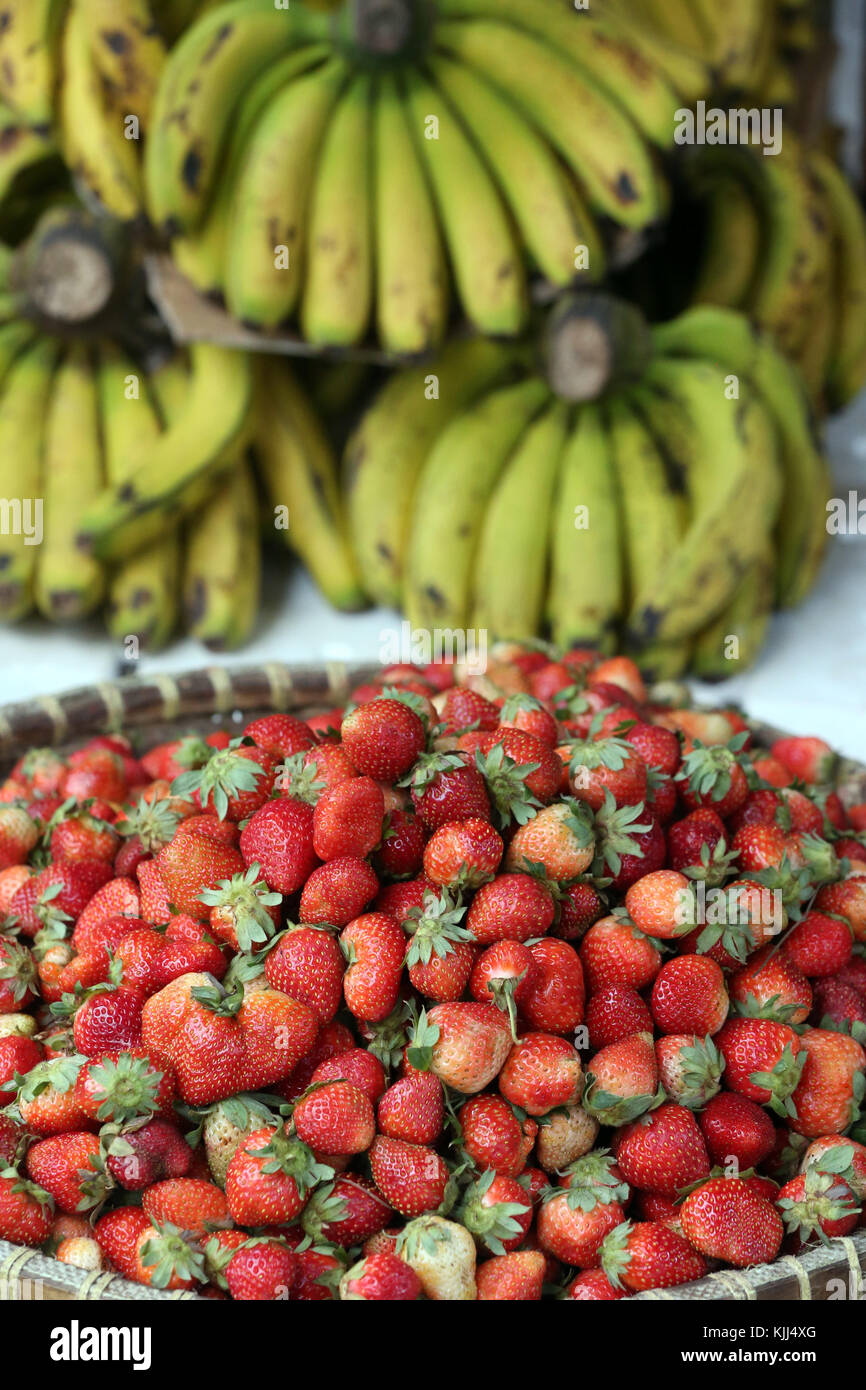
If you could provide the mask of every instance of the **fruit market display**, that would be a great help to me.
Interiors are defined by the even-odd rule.
[[[433,363],[394,374],[362,418],[346,449],[345,473],[351,534],[366,591],[375,601],[402,606],[417,629],[483,629],[494,639],[517,639],[549,629],[559,646],[592,645],[609,654],[624,637],[643,669],[658,677],[680,674],[687,666],[711,678],[730,672],[725,640],[738,636],[740,664],[757,656],[773,605],[801,601],[816,577],[824,546],[828,477],[798,372],[743,315],[712,307],[698,307],[651,331],[629,306],[601,296],[560,302],[546,323],[541,353],[478,340],[453,344]],[[439,399],[429,399],[430,374],[438,383]],[[751,502],[745,511],[736,503],[746,490]]]
[[[123,736],[98,736],[67,755],[36,747],[17,761],[0,789],[0,1149],[0,1238],[50,1251],[60,1261],[156,1287],[238,1299],[613,1300],[698,1279],[717,1268],[747,1269],[855,1229],[866,1184],[863,1122],[866,1009],[866,804],[844,805],[834,787],[835,755],[820,739],[787,736],[762,749],[739,714],[657,701],[630,659],[573,650],[559,658],[517,643],[493,651],[486,675],[455,685],[452,665],[387,668],[343,707],[304,720],[282,713],[253,718],[240,737],[191,735],[139,751]]]

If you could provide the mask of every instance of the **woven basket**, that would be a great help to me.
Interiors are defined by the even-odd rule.
[[[378,670],[373,664],[291,666],[276,662],[259,666],[236,668],[214,666],[180,675],[124,679],[0,707],[0,774],[5,776],[15,760],[31,746],[65,746],[102,732],[123,731],[137,736],[145,747],[192,730],[203,732],[218,727],[238,729],[257,714],[283,710],[311,714],[344,703],[353,687],[370,679]],[[787,1257],[747,1271],[721,1270],[698,1281],[669,1290],[636,1295],[638,1299],[717,1301],[785,1301],[866,1296],[866,1231],[809,1250],[797,1258]],[[88,1273],[35,1251],[0,1240],[0,1300],[39,1300],[206,1301],[193,1294],[156,1291],[104,1272]],[[838,786],[848,805],[866,800],[866,766],[847,760],[840,765]],[[768,745],[781,731],[754,722],[755,740]]]

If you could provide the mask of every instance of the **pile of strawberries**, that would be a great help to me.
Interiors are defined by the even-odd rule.
[[[158,1288],[240,1299],[612,1300],[697,1279],[718,1266],[748,1267],[853,1230],[866,1189],[866,1150],[858,1124],[866,1077],[866,806],[844,806],[833,788],[834,754],[820,739],[786,738],[759,750],[740,714],[652,702],[632,661],[511,646],[497,650],[483,678],[444,664],[389,669],[342,708],[305,721],[279,713],[252,720],[240,736],[187,737],[138,755],[123,736],[97,737],[67,757],[36,748],[18,762],[0,792],[0,1237]]]

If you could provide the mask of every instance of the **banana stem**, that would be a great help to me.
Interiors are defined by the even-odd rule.
[[[412,37],[414,21],[412,0],[351,0],[351,28],[353,40],[359,49],[376,56],[393,56],[404,50]]]
[[[594,293],[584,295],[569,295],[561,299],[548,318],[541,345],[544,374],[553,392],[563,399],[578,402],[595,400],[613,385],[641,377],[653,354],[650,329],[640,312],[632,306],[608,295]]]
[[[115,292],[119,275],[118,256],[108,233],[89,219],[73,210],[65,210],[61,215],[51,214],[39,224],[28,242],[22,247],[10,272],[10,285],[26,312],[62,329],[91,322],[105,311]]]

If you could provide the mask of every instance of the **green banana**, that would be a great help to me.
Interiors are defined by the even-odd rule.
[[[460,300],[470,322],[482,333],[494,335],[516,335],[525,327],[528,314],[528,296],[524,264],[506,210],[488,169],[444,96],[417,72],[406,72],[404,82],[410,123],[433,187]]]
[[[496,490],[505,486],[505,474],[526,433],[550,399],[549,389],[539,377],[532,378],[495,390],[457,416],[440,433],[421,470],[412,505],[412,520],[406,553],[404,608],[412,625],[428,630],[468,626],[473,588],[479,577],[474,563],[489,515],[484,512]],[[524,631],[536,631],[533,624]]]
[[[176,624],[179,571],[179,546],[176,531],[168,532],[117,565],[108,578],[107,624],[110,635],[118,642],[135,635],[142,649],[159,650],[171,637]],[[117,348],[106,344],[100,350],[99,393],[107,483],[120,487],[129,475],[131,462],[140,450],[153,448],[161,433],[160,420],[145,377],[128,357]]]
[[[257,362],[256,405],[254,421],[254,443],[258,466],[273,510],[274,523],[282,539],[301,557],[323,593],[335,607],[350,610],[364,607],[364,597],[346,535],[335,462],[330,444],[289,369],[278,361],[263,357]]]
[[[692,649],[692,673],[699,678],[708,681],[723,681],[753,665],[763,647],[773,610],[774,586],[773,565],[765,554],[751,567],[741,581],[730,603],[708,628],[700,634]]]
[[[374,121],[376,312],[379,339],[387,350],[400,353],[419,353],[439,345],[445,334],[449,308],[449,283],[443,243],[429,185],[411,134],[395,76],[385,73],[378,82]]]
[[[694,304],[707,303],[735,309],[745,303],[760,262],[762,239],[761,219],[753,198],[744,182],[734,177],[722,175],[711,181],[706,193],[707,222],[703,243],[704,248],[699,272],[691,297]]]
[[[664,75],[687,106],[691,105],[714,89],[714,79],[711,69],[703,54],[698,55],[656,31],[642,7],[642,0],[607,0],[606,9],[610,14],[612,25],[623,34],[642,57]]]
[[[475,630],[485,630],[495,639],[516,639],[538,631],[544,611],[548,565],[547,553],[556,483],[573,413],[571,404],[556,399],[528,428],[513,450],[484,517],[474,568],[472,620]]]
[[[837,276],[835,299],[837,329],[830,355],[828,389],[831,405],[839,409],[858,393],[866,381],[866,220],[859,200],[840,169],[818,150],[809,154],[810,169],[822,188],[835,232]]]
[[[309,250],[306,239],[310,199],[318,152],[333,108],[346,75],[344,63],[336,59],[288,84],[271,102],[260,119],[247,145],[244,166],[235,191],[233,215],[229,233],[224,285],[228,309],[242,321],[265,327],[276,327],[294,311],[300,294]]]
[[[523,374],[522,350],[478,338],[453,341],[431,364],[405,369],[389,378],[363,416],[347,444],[344,455],[343,480],[351,540],[366,593],[377,603],[397,608],[401,605],[413,497],[418,477],[433,444],[452,420],[493,387]]]
[[[183,610],[189,633],[214,651],[232,650],[244,644],[252,633],[258,613],[261,584],[261,547],[258,528],[258,499],[252,471],[244,460],[239,460],[185,529],[185,551],[183,575]]]
[[[551,533],[551,571],[546,608],[554,642],[560,647],[593,646],[608,654],[616,649],[616,632],[625,604],[619,508],[609,443],[598,405],[586,404],[579,408],[573,429],[563,453],[554,505]]]
[[[32,610],[33,586],[40,534],[33,526],[39,515],[27,517],[28,508],[43,505],[42,493],[45,440],[45,419],[51,399],[54,373],[59,353],[57,342],[40,337],[15,360],[5,374],[0,412],[0,492],[4,507],[12,508],[17,502],[21,509],[20,524],[4,526],[0,536],[0,619],[5,622],[18,620]]]
[[[785,150],[775,158],[760,160],[763,168],[765,248],[750,301],[750,312],[756,323],[771,330],[782,348],[789,355],[796,354],[811,331],[811,313],[821,296],[830,293],[831,225],[820,186],[796,151],[790,152],[791,137],[787,136]]]
[[[36,336],[34,326],[26,320],[16,318],[0,326],[0,385],[4,382],[12,366]]]
[[[463,61],[482,70],[533,121],[580,178],[592,206],[625,226],[640,228],[659,217],[663,203],[660,183],[644,140],[629,119],[587,75],[577,73],[573,65],[536,36],[489,20],[445,23],[437,28],[437,44]]]
[[[354,346],[364,338],[369,324],[373,297],[372,229],[370,149],[371,115],[371,82],[366,74],[354,79],[339,100],[322,142],[312,190],[307,238],[306,271],[300,315],[304,338],[317,345]]]
[[[37,607],[44,616],[55,622],[75,621],[92,613],[102,600],[106,578],[99,562],[76,546],[77,521],[90,501],[97,495],[104,482],[97,385],[89,348],[82,344],[71,345],[54,378],[45,431],[42,482],[44,513],[44,536],[37,559],[34,592]]]
[[[430,67],[433,78],[454,107],[480,147],[495,176],[524,242],[540,271],[554,284],[567,285],[577,277],[579,267],[585,259],[591,280],[601,279],[604,269],[604,248],[597,226],[586,208],[578,215],[573,191],[553,151],[531,126],[489,83],[466,66],[441,57],[432,59]]]
[[[248,355],[205,343],[195,343],[190,349],[192,373],[184,407],[177,419],[150,448],[137,449],[126,480],[100,494],[82,516],[79,528],[79,546],[105,559],[120,559],[164,534],[164,530],[199,505],[210,492],[212,479],[232,464],[246,422],[251,400],[251,370]]]

